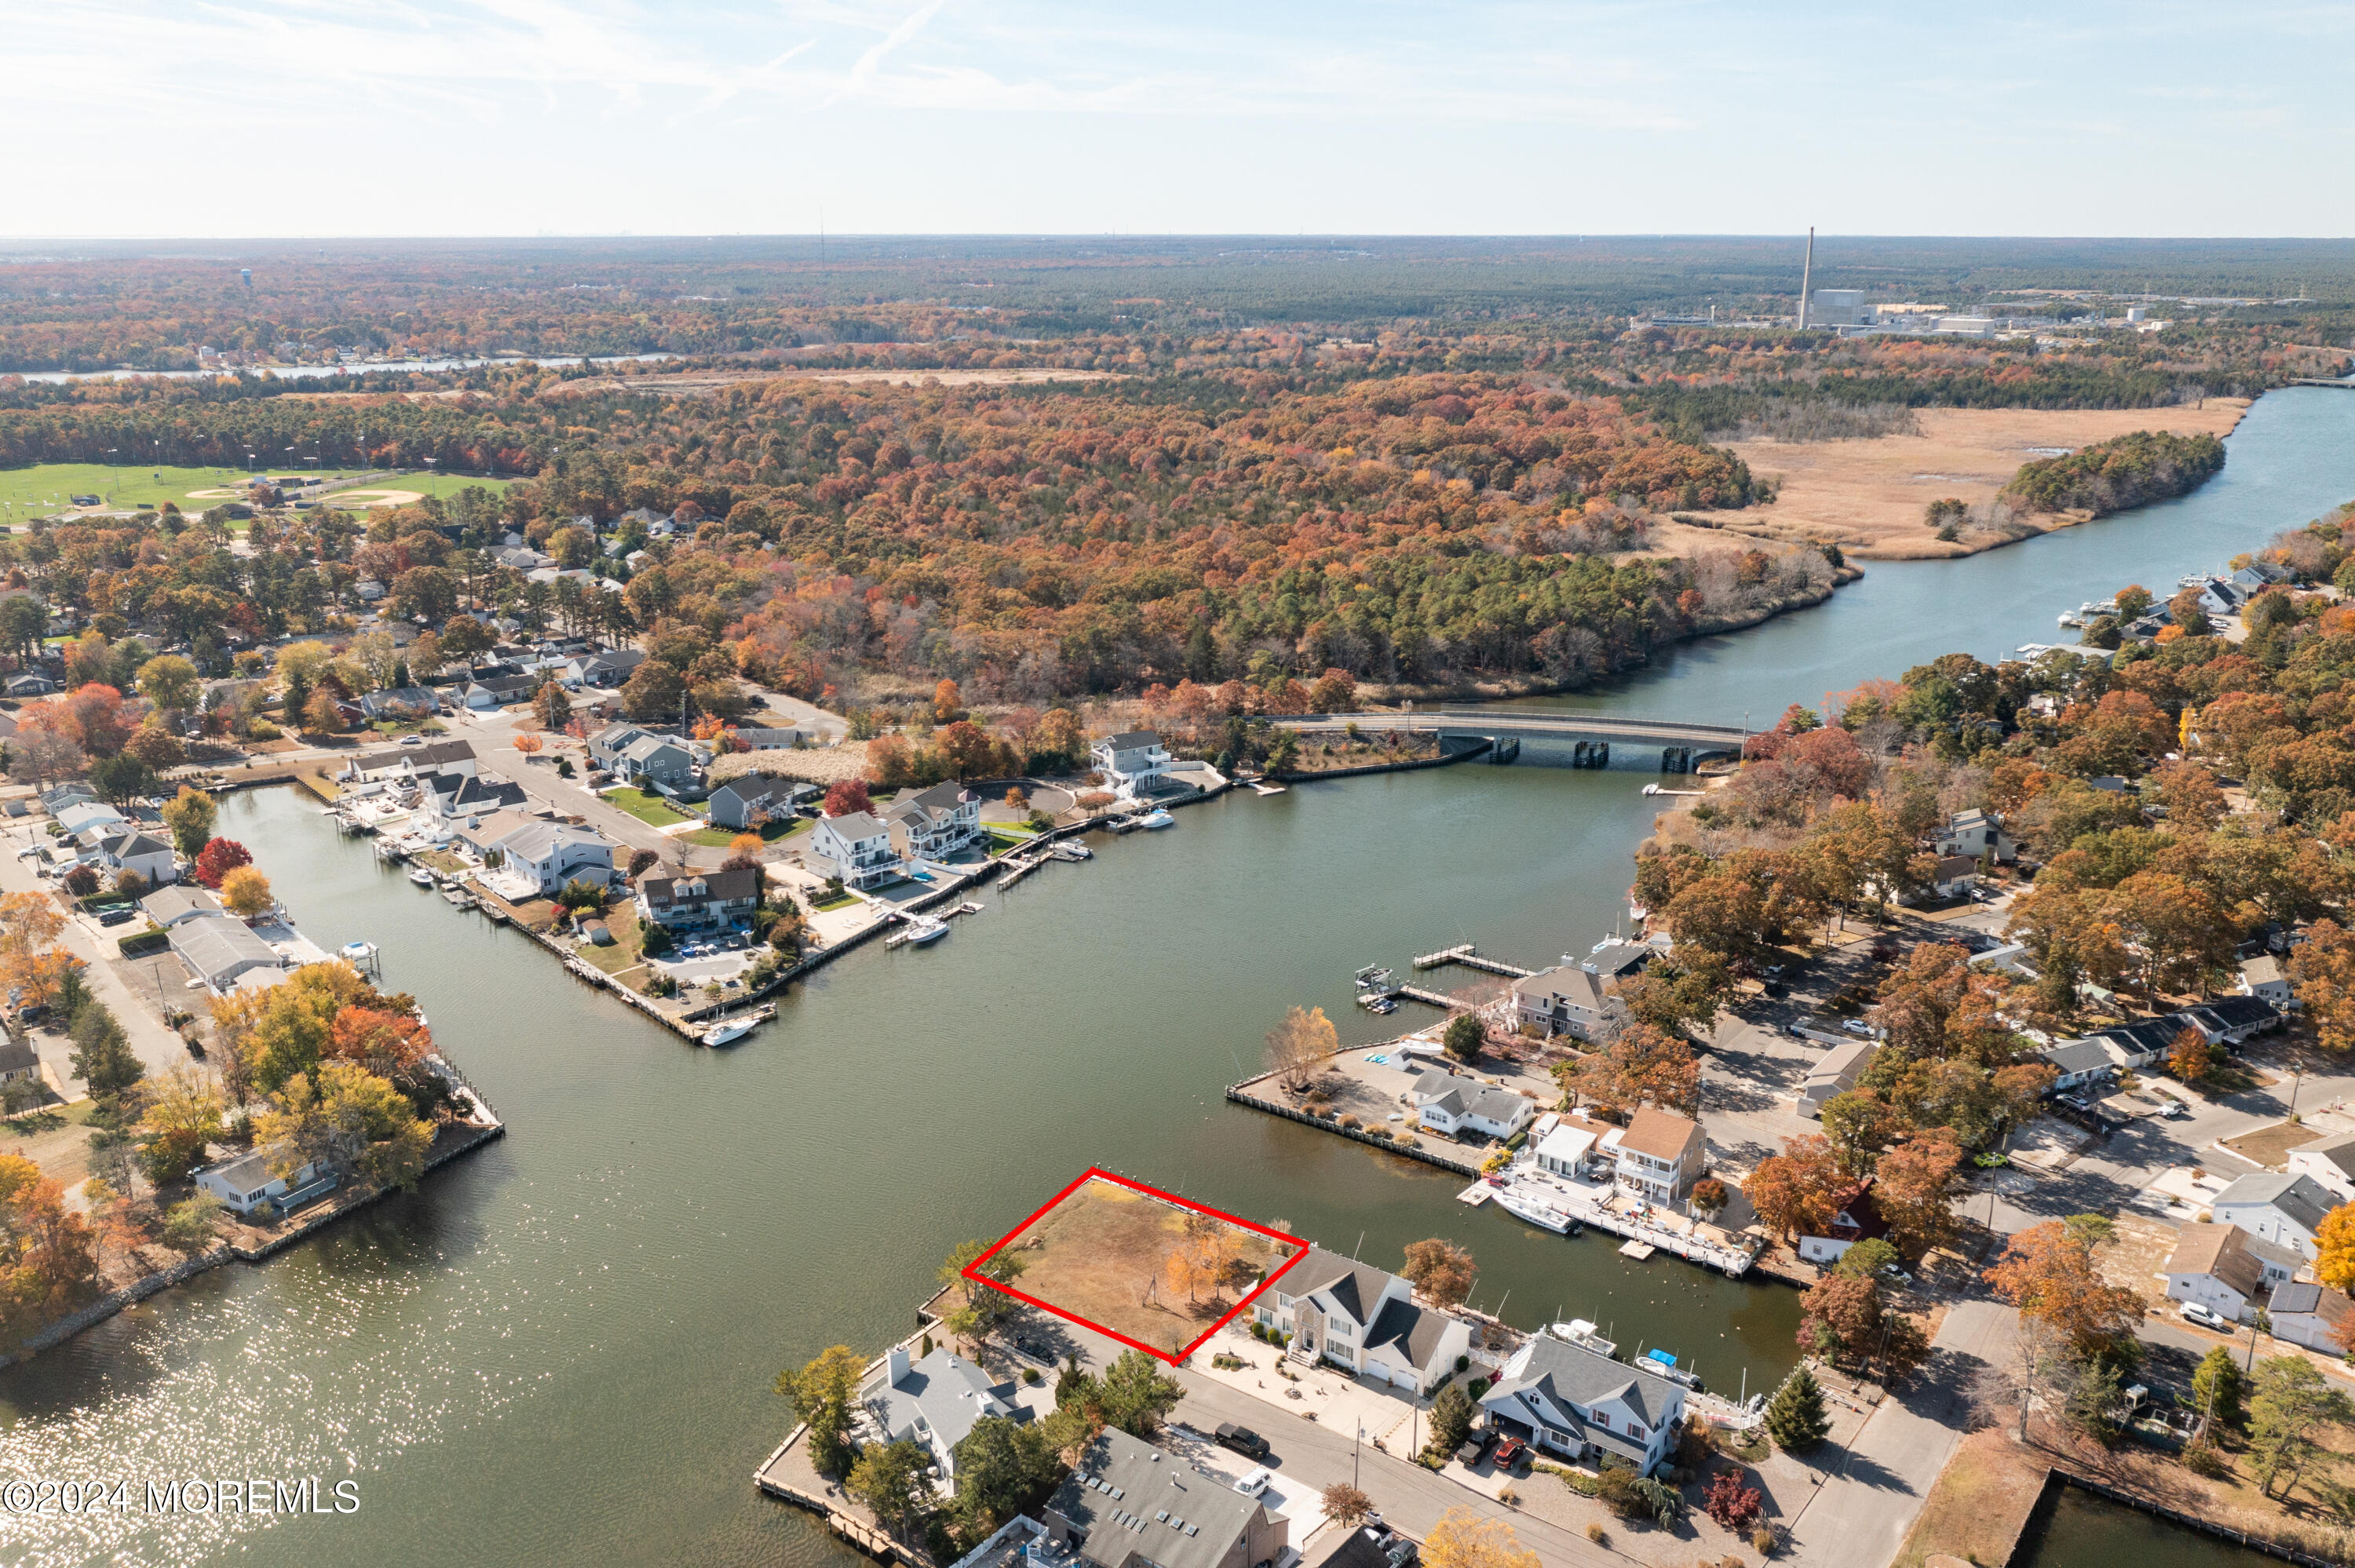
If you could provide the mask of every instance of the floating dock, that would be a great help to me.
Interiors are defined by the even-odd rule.
[[[1657,1249],[1650,1244],[1636,1240],[1629,1240],[1617,1249],[1621,1255],[1638,1261],[1648,1260]]]
[[[1476,944],[1465,943],[1450,948],[1415,958],[1412,966],[1419,971],[1452,964],[1460,965],[1513,979],[1528,978],[1536,971],[1477,954]]]

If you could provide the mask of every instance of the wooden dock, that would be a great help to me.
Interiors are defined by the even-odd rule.
[[[1410,985],[1392,987],[1381,993],[1394,998],[1414,1001],[1452,1012],[1468,1008],[1469,1004],[1456,1001],[1446,994]]]
[[[1460,965],[1513,979],[1527,978],[1536,971],[1477,954],[1476,944],[1465,943],[1450,948],[1415,958],[1412,966],[1419,971],[1452,964]]]

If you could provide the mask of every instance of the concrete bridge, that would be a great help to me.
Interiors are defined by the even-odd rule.
[[[1276,716],[1271,722],[1306,735],[1342,732],[1354,722],[1363,733],[1399,729],[1437,734],[1443,742],[1455,737],[1488,739],[1497,744],[1499,760],[1508,760],[1522,742],[1538,741],[1567,745],[1574,766],[1607,767],[1613,747],[1661,749],[1663,772],[1688,772],[1697,758],[1714,753],[1738,753],[1752,733],[1743,726],[1587,712],[1494,708],[1434,708],[1412,711]]]

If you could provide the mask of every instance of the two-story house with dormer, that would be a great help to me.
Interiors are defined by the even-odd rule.
[[[1515,980],[1512,985],[1518,1022],[1536,1027],[1547,1037],[1564,1034],[1585,1041],[1599,1038],[1605,1015],[1606,977],[1595,969],[1566,962]]]
[[[944,782],[893,804],[882,819],[891,830],[894,848],[907,859],[940,860],[962,851],[981,837],[979,796],[957,782]]]
[[[1321,1361],[1419,1395],[1429,1393],[1471,1347],[1469,1326],[1449,1315],[1414,1305],[1409,1280],[1314,1246],[1256,1299],[1255,1317],[1263,1326],[1292,1337],[1288,1353],[1305,1361]]]
[[[1172,759],[1156,731],[1139,731],[1117,734],[1094,742],[1091,749],[1092,763],[1115,794],[1133,800],[1149,794],[1156,782],[1167,772]]]
[[[823,862],[848,888],[866,889],[894,881],[902,874],[901,863],[893,850],[890,827],[868,812],[855,811],[822,819],[814,825],[810,853],[814,865]]]
[[[1974,809],[1952,815],[1945,832],[1938,836],[1934,853],[1941,857],[1966,857],[1975,861],[1991,856],[1995,862],[2008,863],[2017,860],[2017,843],[2003,831],[2001,816],[1983,810]]]
[[[1506,1432],[1546,1452],[1581,1462],[1592,1456],[1610,1456],[1627,1462],[1640,1475],[1649,1475],[1665,1457],[1684,1418],[1684,1388],[1664,1377],[1650,1374],[1577,1344],[1542,1334],[1528,1340],[1506,1364],[1481,1401],[1490,1429]]]
[[[641,919],[658,923],[674,931],[705,929],[750,919],[761,897],[762,874],[757,866],[742,866],[668,877],[642,877],[635,903]]]

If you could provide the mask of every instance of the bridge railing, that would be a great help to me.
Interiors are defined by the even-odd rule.
[[[1487,709],[1421,709],[1406,714],[1377,713],[1274,715],[1277,724],[1346,724],[1353,721],[1367,728],[1411,728],[1436,722],[1472,727],[1539,727],[1601,733],[1619,731],[1666,732],[1742,739],[1754,733],[1743,726],[1704,722],[1571,711]]]

